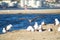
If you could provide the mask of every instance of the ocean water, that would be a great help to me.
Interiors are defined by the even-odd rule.
[[[11,7],[4,8],[0,7],[0,10],[24,10],[26,8],[21,8]],[[29,10],[36,10],[47,9],[60,9],[60,7],[58,8],[59,7],[56,8],[52,7],[54,8],[43,7],[41,8],[27,8]]]
[[[54,23],[54,19],[57,18],[58,18],[59,22],[60,20],[60,14],[0,14],[0,33],[2,33],[2,28],[6,27],[7,25],[12,24],[14,26],[9,30],[11,31],[15,30],[26,29],[29,25],[34,26],[34,23],[37,22],[38,22],[38,25],[40,25],[43,20],[46,24],[53,24]],[[30,24],[29,20],[33,20],[32,21]]]

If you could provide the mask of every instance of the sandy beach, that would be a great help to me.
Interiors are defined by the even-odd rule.
[[[29,14],[33,13],[36,14],[34,13],[43,14],[41,13],[46,14],[50,14],[48,13],[52,14],[52,13],[56,14],[60,14],[60,9],[42,9],[38,10],[0,10],[0,14],[20,14],[20,13],[24,14],[28,14],[29,12]]]
[[[40,32],[34,31],[36,32],[29,32],[25,30],[19,30],[15,31],[17,30],[10,32],[8,32],[4,34],[0,34],[0,40],[60,40],[60,32],[57,31],[57,29],[60,25],[58,26],[56,26],[52,24],[50,24],[42,26],[47,29],[48,28],[52,28],[54,30],[50,32],[46,30],[47,31]]]

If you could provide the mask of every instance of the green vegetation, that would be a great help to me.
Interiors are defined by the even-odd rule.
[[[1,1],[3,0],[0,0]]]
[[[19,4],[20,0],[10,0],[13,1],[17,1]]]

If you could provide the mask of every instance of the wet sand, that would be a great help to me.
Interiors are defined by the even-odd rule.
[[[39,10],[0,10],[0,14],[21,14],[19,13],[25,14],[29,13],[29,14],[33,13],[36,14],[34,13],[43,14],[41,13],[46,14],[50,14],[48,13],[52,14],[52,13],[56,14],[60,14],[60,9],[41,9]]]
[[[52,28],[54,30],[50,32],[46,31],[48,30],[41,32],[36,32],[38,31],[33,32],[29,32],[25,30],[20,30],[16,31],[8,32],[4,34],[0,34],[0,40],[60,40],[60,32],[57,31],[57,29],[60,25],[58,26],[54,26],[53,24],[50,24],[42,26],[47,29],[50,28]]]

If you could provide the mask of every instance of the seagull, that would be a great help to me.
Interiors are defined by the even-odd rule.
[[[58,31],[60,31],[60,27],[58,27]]]
[[[28,20],[30,23],[34,21],[38,18],[44,18],[44,16],[37,16],[32,19],[24,18],[19,18],[19,20]]]
[[[38,29],[40,33],[41,31],[42,33],[42,25],[39,25]]]
[[[34,26],[33,26],[36,31],[38,28],[38,24],[39,23],[35,22]]]
[[[52,31],[51,27],[50,29],[49,27],[48,31]]]
[[[39,31],[40,32],[42,32],[41,28]]]
[[[4,27],[2,31],[4,33],[6,33],[6,29]]]
[[[21,20],[28,20],[31,24],[32,20],[31,19],[21,18],[18,19]]]
[[[28,21],[31,23],[33,21],[29,19]]]
[[[45,23],[46,22],[42,21],[41,25],[45,25]]]
[[[41,29],[42,27],[42,25],[39,25],[38,29]]]
[[[34,32],[34,30],[32,26],[28,26],[26,30],[29,31]]]
[[[12,24],[8,24],[10,25],[7,25],[6,30],[9,31],[13,25]]]
[[[59,25],[59,21],[56,17],[55,21],[55,25]]]

